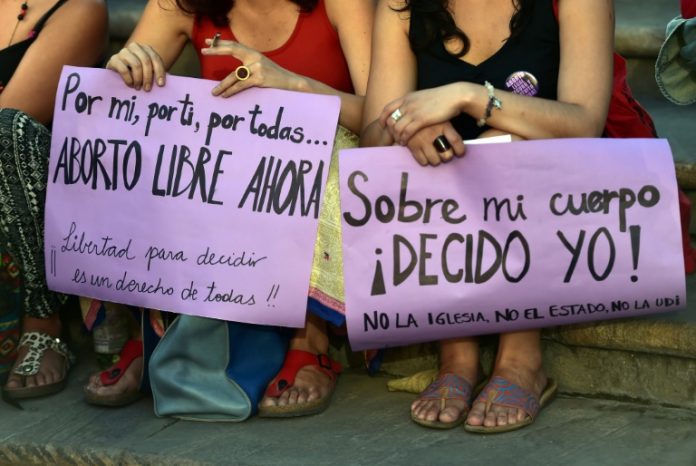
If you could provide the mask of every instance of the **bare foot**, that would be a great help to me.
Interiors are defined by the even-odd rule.
[[[276,406],[301,405],[324,397],[333,391],[335,383],[325,374],[316,368],[311,366],[305,366],[298,371],[293,385],[278,397],[273,397],[265,396],[260,403],[261,407]]]
[[[9,376],[4,388],[9,391],[24,388],[31,388],[45,385],[49,385],[60,381],[65,375],[66,369],[66,358],[62,355],[50,349],[46,350],[40,362],[38,374],[25,376],[14,373],[14,368],[23,362],[29,348],[25,346],[18,347],[18,357]],[[61,323],[56,313],[50,317],[46,319],[27,316],[24,318],[23,329],[23,334],[31,332],[37,332],[44,333],[56,338],[60,336],[61,332]]]
[[[439,377],[449,374],[453,374],[464,379],[470,385],[472,390],[479,377],[478,344],[473,338],[464,338],[466,339],[448,340],[440,342],[440,362]],[[411,405],[411,416],[423,421],[433,422],[437,421],[444,424],[456,423],[469,408],[470,400],[460,398],[446,399],[443,407],[441,399],[424,399],[419,397]],[[463,390],[464,386],[459,388]]]
[[[90,376],[88,383],[84,387],[84,391],[95,397],[102,398],[116,397],[126,393],[137,393],[140,387],[143,365],[143,357],[136,357],[126,369],[121,378],[115,383],[111,385],[104,385],[100,378],[101,371]]]
[[[323,398],[333,392],[335,381],[318,368],[311,366],[305,366],[298,371],[294,382],[292,386],[276,397],[266,396],[259,403],[260,407],[299,405]],[[296,333],[290,344],[290,350],[300,350],[315,354],[325,354],[328,350],[328,337],[326,333],[326,322],[310,313],[307,320],[307,325]],[[282,389],[285,387],[277,387]]]
[[[422,398],[427,392],[423,392],[411,405],[411,412],[413,417],[423,421],[434,422],[436,421],[445,424],[450,424],[459,420],[468,410],[471,402],[470,397],[473,390],[472,380],[476,380],[476,375],[472,376],[464,375],[466,373],[470,375],[471,371],[465,370],[458,373],[450,372],[440,372],[437,381],[441,381],[443,377],[455,375],[464,380],[465,385],[458,380],[451,384],[450,390],[443,388],[442,396],[453,396],[468,393],[468,396],[444,399],[444,406],[442,399]],[[435,392],[434,396],[439,396]]]
[[[489,427],[513,425],[523,421],[528,414],[524,410],[491,404],[486,412],[486,403],[475,401],[466,421],[468,425]],[[523,368],[524,367],[499,367],[495,369],[493,376],[498,376],[532,393],[538,400],[547,383],[547,377],[542,369]]]

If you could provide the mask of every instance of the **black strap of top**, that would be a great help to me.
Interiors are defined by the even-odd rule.
[[[68,0],[58,0],[59,1],[41,17],[34,27],[33,31],[37,36],[43,27],[45,23],[55,11],[63,5]]]

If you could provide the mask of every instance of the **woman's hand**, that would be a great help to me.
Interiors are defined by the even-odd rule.
[[[216,46],[201,49],[202,54],[213,56],[231,56],[237,58],[249,70],[249,77],[240,81],[234,71],[220,82],[211,92],[216,96],[229,97],[250,87],[261,87],[291,90],[303,90],[304,78],[279,66],[260,52],[245,46],[235,41],[218,40]],[[212,46],[212,39],[207,39],[205,43]]]
[[[408,140],[407,146],[418,163],[424,166],[429,164],[433,166],[436,166],[443,162],[447,162],[452,159],[455,155],[459,157],[464,156],[466,148],[461,137],[454,128],[449,121],[443,123],[439,123],[421,128]],[[441,142],[443,137],[447,142]],[[449,146],[446,150],[442,148]]]
[[[131,42],[119,52],[111,57],[107,63],[106,68],[118,72],[127,86],[139,90],[142,88],[146,91],[151,91],[153,84],[153,79],[160,86],[164,86],[166,73],[166,69],[161,58],[151,46],[137,43],[138,42]]]
[[[468,89],[468,83],[453,83],[451,84],[430,89],[413,92],[391,102],[385,106],[379,117],[380,124],[390,132],[396,142],[405,146],[415,134],[424,127],[446,122],[460,113],[464,94]]]

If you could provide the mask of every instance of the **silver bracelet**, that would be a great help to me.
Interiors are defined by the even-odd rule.
[[[477,126],[481,127],[485,126],[487,121],[491,116],[493,108],[498,108],[496,109],[502,110],[502,102],[495,95],[495,89],[491,83],[485,80],[484,85],[487,90],[488,94],[488,101],[485,112],[484,116],[477,121]]]

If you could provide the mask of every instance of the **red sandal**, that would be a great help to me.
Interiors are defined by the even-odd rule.
[[[305,403],[280,406],[259,406],[259,417],[292,417],[317,414],[325,410],[328,406],[335,387],[335,382],[342,369],[341,365],[324,354],[316,354],[301,350],[288,350],[282,369],[270,383],[265,393],[265,397],[276,398],[293,386],[298,370],[308,366],[314,367],[327,376],[333,384],[333,388],[323,397]]]
[[[99,373],[99,381],[102,386],[110,386],[116,384],[123,376],[135,359],[143,357],[143,345],[142,341],[136,340],[128,340],[121,351],[119,360],[116,364],[105,370]],[[131,389],[125,392],[110,394],[101,394],[93,391],[92,384],[88,383],[84,388],[85,401],[90,404],[115,407],[128,405],[138,400],[143,396],[138,386],[135,390]]]

